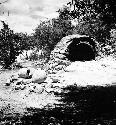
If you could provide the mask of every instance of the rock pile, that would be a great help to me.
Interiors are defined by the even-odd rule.
[[[98,50],[98,45],[96,41],[95,41],[91,38],[87,36],[83,35],[78,35],[79,34],[75,35],[70,35],[63,38],[61,40],[56,46],[52,52],[51,51],[50,60],[48,63],[48,72],[51,73],[56,73],[57,71],[65,69],[66,67],[67,66],[71,64],[71,62],[78,61],[94,60],[97,54]]]
[[[56,92],[60,93],[63,92],[66,87],[75,85],[78,87],[97,86],[103,86],[112,85],[116,85],[116,65],[116,61],[114,58],[108,57],[106,57],[99,60],[95,60],[82,62],[78,61],[73,62],[62,71],[61,70],[54,74],[48,74],[47,76],[44,70],[30,68],[30,73],[29,70],[28,72],[29,68],[19,70],[17,77],[12,76],[7,82],[6,85],[8,85],[12,86],[13,89],[18,90],[24,90],[26,87],[26,90],[29,90],[29,92],[33,92],[37,93],[48,92],[46,93]]]
[[[42,86],[44,86],[44,81],[46,80],[47,76],[46,72],[44,70],[32,68],[23,68],[21,69],[20,69],[16,75],[12,75],[8,80],[7,79],[6,86],[12,86],[13,89],[18,90],[23,90],[28,87],[28,90],[30,87],[30,91],[38,91],[36,90],[41,91],[37,89],[40,88],[42,89]],[[38,84],[35,84],[36,83]]]

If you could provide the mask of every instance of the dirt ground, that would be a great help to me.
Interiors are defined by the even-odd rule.
[[[18,70],[7,70],[5,71],[0,71],[0,116],[1,120],[0,124],[6,124],[9,120],[7,121],[8,118],[7,117],[11,117],[19,115],[23,115],[28,114],[28,113],[27,109],[32,108],[38,108],[42,109],[43,108],[47,105],[53,105],[55,102],[57,105],[57,99],[54,95],[54,94],[48,93],[44,91],[44,93],[42,90],[42,93],[30,92],[29,89],[20,90],[16,90],[11,86],[5,86],[5,83],[10,76],[16,73],[17,73]],[[5,121],[4,122],[4,117],[6,117]],[[40,89],[42,89],[41,87]]]
[[[28,88],[23,90],[16,90],[11,86],[5,86],[5,81],[13,74],[17,72],[17,70],[12,70],[0,71],[0,125],[7,125],[11,124],[15,125],[27,125],[25,124],[32,125],[65,125],[63,124],[70,125],[76,124],[79,125],[112,125],[116,124],[116,87],[114,83],[112,86],[112,79],[114,82],[116,73],[115,68],[115,61],[110,58],[102,59],[99,63],[94,62],[90,62],[82,63],[78,62],[78,65],[75,63],[68,67],[60,80],[60,83],[55,83],[58,87],[63,86],[63,90],[59,93],[55,92],[46,92],[42,85],[39,92],[31,91],[30,92]],[[96,85],[99,83],[101,78],[101,81],[106,83],[106,86]],[[106,82],[106,79],[111,82],[108,86]],[[102,72],[101,67],[102,64],[102,68],[107,69]],[[80,79],[81,87],[78,82]],[[83,79],[85,82],[81,83]],[[96,74],[99,77],[95,77]],[[75,67],[78,69],[76,71]],[[90,82],[90,77],[92,78]],[[86,72],[82,70],[88,71]],[[93,69],[94,66],[94,71]]]

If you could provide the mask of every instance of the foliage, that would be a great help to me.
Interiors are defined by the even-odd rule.
[[[14,62],[14,55],[16,52],[13,45],[14,43],[13,39],[12,41],[13,31],[8,28],[8,25],[3,22],[3,26],[4,26],[2,30],[1,28],[0,35],[0,61],[2,65],[6,68],[10,66],[9,65],[13,62]]]
[[[74,10],[72,10],[72,13],[76,13],[76,17],[80,18],[80,16],[89,17],[96,16],[100,17],[100,18],[103,22],[105,24],[112,25],[110,24],[115,23],[116,19],[116,13],[115,15],[116,7],[116,1],[114,0],[72,0],[72,3],[70,3],[74,6]],[[75,18],[73,14],[71,15]]]
[[[38,47],[40,49],[44,50],[47,58],[47,55],[49,59],[49,55],[51,51],[52,50],[53,50],[55,45],[61,40],[61,38],[65,36],[71,34],[68,32],[71,28],[71,22],[67,20],[62,20],[64,19],[56,18],[58,19],[54,19],[46,21],[41,22],[35,30],[34,36],[35,40],[34,42],[34,46]]]
[[[15,61],[16,57],[23,49],[27,49],[29,48],[28,45],[29,47],[28,43],[25,42],[28,40],[27,37],[28,39],[27,35],[22,33],[18,34],[14,33],[13,30],[10,29],[7,24],[3,21],[2,24],[3,22],[3,27],[0,32],[0,64],[3,65],[4,68],[9,68],[11,64]]]
[[[39,56],[37,52],[38,51],[34,51],[30,54],[29,59],[31,61],[33,61],[38,60]]]
[[[71,19],[76,19],[78,20],[78,24],[77,25],[74,29],[74,32],[81,34],[85,34],[93,37],[103,46],[104,46],[109,43],[110,37],[110,32],[111,28],[115,28],[116,15],[115,14],[116,7],[116,2],[113,0],[72,0],[72,2],[69,2],[66,7],[59,12],[59,17],[63,17],[61,18],[67,17],[65,18],[69,17]],[[69,8],[68,6],[69,4]]]
[[[62,8],[58,10],[59,16],[57,19],[53,19],[48,21],[41,22],[35,30],[35,34],[34,34],[36,46],[38,46],[42,49],[46,49],[49,54],[54,47],[61,39],[63,37],[70,34],[76,34],[74,33],[88,35],[94,38],[99,42],[101,46],[104,46],[109,43],[110,39],[110,31],[112,27],[115,27],[115,17],[114,10],[112,10],[113,6],[115,5],[115,1],[111,0],[111,4],[109,1],[110,0],[103,1],[105,0],[99,1],[101,0],[72,0],[72,3],[70,2],[65,6]],[[79,21],[75,27],[71,25],[71,21],[76,18]]]
[[[68,6],[64,6],[57,11],[59,14],[59,18],[63,20],[68,20],[72,18],[72,15],[70,13],[70,8]]]
[[[19,47],[16,49],[22,50],[27,47],[26,44],[26,38],[27,38],[26,34],[20,33],[15,33],[13,36],[14,41],[15,39],[15,43],[16,45],[14,46]]]
[[[98,19],[94,20],[95,19],[90,19],[92,20],[86,21],[81,22],[77,25],[76,26],[74,29],[74,33],[80,34],[83,35],[87,35],[92,37],[96,39],[101,46],[105,46],[108,41],[109,41],[110,35],[108,29],[109,31],[109,27],[107,25],[103,25],[102,23],[103,22]]]

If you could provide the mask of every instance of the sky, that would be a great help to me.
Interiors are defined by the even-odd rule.
[[[72,0],[0,0],[0,7],[0,20],[2,20],[6,21],[9,25],[10,28],[16,32],[28,32],[26,33],[30,34],[34,32],[34,30],[40,22],[41,21],[48,19],[54,18],[58,16],[58,13],[56,11],[64,5],[67,5],[65,4],[69,2]],[[2,27],[2,23],[0,21],[0,28]],[[7,1],[8,2],[6,2],[3,1]],[[3,3],[1,2],[5,2],[4,3]]]

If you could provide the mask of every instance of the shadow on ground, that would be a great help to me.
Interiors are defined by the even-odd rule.
[[[30,108],[26,109],[28,110],[28,113],[24,115],[15,114],[15,116],[12,115],[12,117],[7,115],[1,118],[1,124],[7,125],[15,123],[15,125],[62,125],[109,125],[116,125],[116,86],[98,87],[84,87],[79,88],[76,86],[70,86],[66,88],[65,88],[63,92],[59,94],[60,93],[55,93],[56,96],[60,96],[61,97],[60,101],[64,103],[60,104],[54,104],[53,108],[48,105],[49,106],[44,107],[44,109]]]

